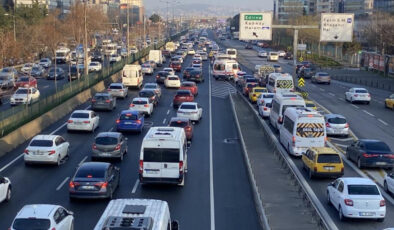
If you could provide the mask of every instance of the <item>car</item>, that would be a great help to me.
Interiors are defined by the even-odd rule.
[[[154,73],[154,69],[152,67],[149,63],[145,63],[141,65],[141,70],[143,74],[147,74],[152,75]]]
[[[60,165],[64,159],[69,157],[69,151],[70,143],[65,140],[62,136],[56,135],[38,135],[33,137],[29,144],[24,151],[24,161],[26,165],[33,163],[46,163]]]
[[[254,82],[247,82],[243,88],[243,92],[244,96],[249,97],[249,93],[251,92],[254,87],[258,87],[258,83]]]
[[[258,110],[261,117],[264,118],[264,119],[269,117],[270,115],[271,110],[272,106],[272,98],[267,98],[263,100],[262,101],[260,105],[258,105]]]
[[[299,71],[298,74],[298,78],[302,78],[301,77],[305,79],[311,79],[315,73],[314,72],[311,68],[309,68],[302,66]]]
[[[21,72],[27,74],[29,74],[30,73],[32,69],[35,64],[33,63],[28,63],[24,64],[21,68]]]
[[[164,84],[166,88],[179,88],[181,86],[181,82],[178,76],[176,75],[170,75],[165,79]]]
[[[180,62],[171,62],[170,65],[170,67],[176,71],[176,72],[180,72],[182,68],[182,66]]]
[[[394,173],[392,172],[387,172],[384,177],[383,186],[385,191],[390,194],[392,195],[394,192]],[[0,200],[1,202],[1,198]]]
[[[268,56],[268,52],[264,50],[260,50],[258,53],[258,57],[265,58],[269,57]]]
[[[173,127],[177,127],[184,128],[187,140],[190,141],[192,140],[193,136],[193,125],[190,119],[188,118],[176,117],[172,117],[169,122],[168,125],[168,126]]]
[[[197,64],[193,63],[192,66],[192,68],[198,69],[202,70],[202,64],[200,63],[201,64]]]
[[[129,131],[138,131],[140,134],[143,130],[144,126],[144,118],[143,114],[137,111],[125,110],[123,110],[120,115],[116,121],[116,127],[118,132]]]
[[[111,54],[109,58],[109,61],[111,64],[117,62],[121,61],[122,57],[120,55],[116,54]]]
[[[0,176],[0,202],[4,202],[3,201],[7,202],[11,200],[12,192],[12,187],[10,179],[6,177]]]
[[[270,93],[266,92],[264,93],[260,93],[258,97],[257,96],[257,100],[256,102],[257,106],[259,106],[263,104],[265,100],[272,100],[274,98],[275,94],[276,93]]]
[[[70,116],[70,117],[67,122],[67,131],[87,131],[94,132],[99,126],[100,117],[93,111],[91,110],[75,110]]]
[[[360,169],[364,167],[388,168],[389,169],[393,168],[394,160],[394,154],[391,150],[389,146],[384,142],[379,140],[369,139],[361,139],[354,141],[351,145],[346,148],[346,155],[347,159],[355,162]]]
[[[151,65],[151,66],[153,69],[154,71],[157,67],[157,65],[156,61],[152,60],[149,60],[147,61],[143,64],[147,64]]]
[[[3,68],[0,72],[0,88],[3,89],[7,89],[14,88],[15,80],[17,79],[19,75],[17,71],[12,67],[5,67],[7,68]]]
[[[96,93],[92,99],[91,102],[91,109],[95,111],[100,110],[109,110],[111,111],[115,109],[116,107],[116,97],[113,97],[111,94],[107,93]]]
[[[105,198],[112,199],[114,194],[116,190],[119,186],[120,180],[120,169],[110,163],[104,162],[83,162],[78,168],[69,183],[69,196],[70,200],[77,198],[85,199],[88,198]]]
[[[166,79],[169,74],[168,72],[164,71],[159,71],[156,76],[156,83],[163,84],[164,84],[165,79]]]
[[[193,56],[193,60],[198,60],[202,61],[202,58],[200,54],[198,53],[197,53]]]
[[[278,53],[279,53],[279,57],[284,57],[286,54],[286,52],[282,50],[279,50]]]
[[[111,83],[107,89],[107,92],[114,97],[125,98],[128,96],[128,87],[125,86],[121,83]]]
[[[162,94],[161,87],[156,83],[146,83],[144,86],[143,91],[144,89],[149,90],[154,90],[156,94],[158,97],[159,98],[160,98]]]
[[[82,75],[83,71],[84,70],[78,69],[77,65],[71,65],[69,69],[68,77],[68,81],[71,81],[79,79]]]
[[[103,54],[102,56],[101,52],[97,51],[93,53],[91,60],[95,62],[102,62],[103,60]]]
[[[65,77],[65,72],[62,68],[58,67],[53,67],[49,69],[47,77],[48,80],[57,80],[64,79]]]
[[[348,101],[352,103],[359,102],[369,104],[371,100],[371,96],[369,92],[364,88],[351,88],[346,92],[345,93],[345,97],[346,101]]]
[[[38,64],[45,68],[47,68],[51,67],[52,63],[51,59],[49,58],[44,58],[40,59],[40,60]]]
[[[324,114],[326,125],[326,131],[327,135],[336,136],[345,136],[345,137],[349,136],[350,131],[349,129],[349,125],[346,118],[344,116],[337,114],[326,114],[325,116]]]
[[[337,178],[343,176],[344,172],[344,165],[342,160],[338,152],[331,148],[327,147],[312,147],[307,150],[306,153],[302,155],[302,164],[303,169],[307,172],[310,179],[314,177],[333,177]]]
[[[202,118],[202,114],[203,110],[201,106],[198,103],[194,102],[183,102],[179,107],[177,111],[177,117],[181,117],[188,118],[193,122],[197,122],[201,120]]]
[[[268,93],[268,90],[267,89],[263,87],[260,87],[256,86],[258,87],[253,87],[249,92],[249,101],[252,103],[256,103],[257,101],[257,99],[261,93]]]
[[[170,60],[171,64],[173,62],[177,63],[178,61],[181,65],[183,62],[183,57],[180,55],[175,55],[177,56],[173,56]]]
[[[128,52],[126,48],[122,48],[120,52],[121,57],[127,57],[128,56]]]
[[[46,78],[47,74],[47,72],[45,68],[40,65],[34,65],[31,70],[30,72],[30,76],[37,78]]]
[[[193,95],[193,96],[197,96],[198,94],[198,87],[195,82],[189,81],[185,81],[181,83],[181,87],[178,89],[183,90],[190,90]]]
[[[284,55],[284,59],[289,60],[293,60],[293,53],[289,52],[286,52],[285,57]]]
[[[68,210],[63,207],[58,205],[46,204],[31,204],[23,206],[14,219],[11,225],[10,230],[32,229],[70,230],[74,230],[74,213]]]
[[[169,73],[169,75],[174,75],[175,73],[174,69],[169,67],[165,68],[163,68],[163,71],[165,71]]]
[[[189,55],[195,55],[195,50],[193,49],[189,49],[187,53]]]
[[[317,107],[315,103],[313,101],[309,100],[305,100],[306,108],[308,108],[312,110],[317,111]]]
[[[141,113],[146,114],[149,116],[151,116],[153,112],[153,107],[154,107],[153,103],[148,99],[150,98],[141,98],[137,97],[136,99],[135,97],[129,107],[129,110],[141,112]]]
[[[151,103],[155,106],[157,106],[159,102],[159,97],[155,90],[156,89],[142,89],[139,93],[139,98],[148,98],[150,102]]]
[[[251,43],[247,43],[245,46],[245,49],[253,49],[253,45]]]
[[[386,108],[390,108],[390,109],[394,110],[394,94],[391,95],[387,98],[385,100],[385,106]]]
[[[28,76],[22,76],[18,78],[15,83],[15,89],[18,89],[20,87],[24,88],[28,88],[32,87],[37,88],[37,81],[34,77]]]
[[[37,89],[32,87],[26,88],[19,87],[10,98],[10,105],[12,106],[20,104],[31,104],[39,100],[40,95],[40,91]]]
[[[325,72],[317,72],[316,74],[312,76],[311,81],[313,83],[323,83],[330,84],[331,80],[331,78],[329,74]]]
[[[94,142],[92,146],[92,154],[91,156],[92,160],[96,160],[100,158],[115,158],[120,160],[121,161],[123,160],[124,156],[128,151],[127,138],[126,138],[119,132],[100,132],[95,138]]]
[[[192,102],[194,101],[194,97],[191,91],[189,90],[182,90],[178,89],[173,99],[173,106],[174,108],[178,108],[180,104],[182,104],[184,102]]]
[[[378,187],[375,182],[368,178],[354,177],[341,177],[330,183],[327,187],[326,194],[327,192],[327,202],[332,205],[338,211],[340,220],[343,221],[347,218],[375,219],[380,222],[384,221],[386,214],[386,203]]]
[[[96,61],[92,61],[92,63],[91,61],[88,67],[89,72],[98,72],[102,70],[102,64],[100,62]]]
[[[184,80],[186,78],[190,75],[191,71],[195,70],[195,68],[191,67],[186,67],[183,72],[182,78],[183,76]]]

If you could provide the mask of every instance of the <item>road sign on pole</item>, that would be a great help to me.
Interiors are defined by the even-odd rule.
[[[239,40],[272,40],[272,12],[240,12],[239,33]]]
[[[302,78],[299,78],[298,83],[298,87],[304,87],[305,83],[304,78],[300,77]]]
[[[304,60],[302,56],[299,58],[300,63],[301,62],[303,62],[303,60]]]
[[[320,42],[352,42],[353,35],[354,19],[354,14],[350,13],[322,13],[321,16],[320,38]]]
[[[297,49],[301,51],[306,50],[306,44],[298,44],[297,47]]]

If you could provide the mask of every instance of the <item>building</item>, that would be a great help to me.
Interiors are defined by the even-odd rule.
[[[36,2],[43,5],[47,5],[47,0],[13,0],[13,5],[22,6],[20,5],[30,6],[34,3]]]
[[[131,22],[135,23],[144,21],[143,20],[143,16],[145,12],[144,6],[143,4],[143,0],[119,0],[120,8],[121,10],[126,11],[128,8],[130,11]]]
[[[316,14],[325,13],[331,13],[335,12],[335,4],[334,0],[316,0],[316,1],[315,5],[316,9],[314,13]]]
[[[341,1],[336,2],[337,6],[333,8],[336,8],[338,13],[354,13],[356,17],[360,15],[372,14],[372,13],[374,6],[374,0],[341,0]],[[385,1],[387,0],[382,0]]]
[[[389,12],[390,13],[394,13],[394,0],[374,0],[374,7],[373,5],[374,10],[381,11]]]
[[[281,24],[285,24],[289,22],[289,19],[298,17],[304,15],[308,15],[309,13],[309,2],[306,0],[274,0],[274,18]]]

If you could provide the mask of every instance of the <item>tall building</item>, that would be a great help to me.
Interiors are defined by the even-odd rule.
[[[361,15],[372,14],[372,13],[374,6],[374,0],[342,0],[337,3],[338,5],[337,9],[339,9],[338,12],[342,12],[343,9],[343,13],[354,13],[355,15],[356,16]]]
[[[289,22],[289,19],[298,17],[304,15],[308,15],[309,13],[309,5],[308,7],[309,2],[306,0],[274,0],[274,17],[279,23],[284,24]]]
[[[122,10],[127,10],[127,5],[129,10],[132,16],[132,22],[134,23],[143,21],[143,16],[145,12],[143,2],[143,0],[119,0],[120,8]]]
[[[374,0],[374,10],[383,11],[387,12],[394,13],[394,0]]]

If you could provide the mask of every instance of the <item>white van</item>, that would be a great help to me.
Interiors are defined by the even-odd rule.
[[[141,88],[143,83],[143,76],[142,72],[141,67],[140,65],[132,65],[126,64],[123,69],[122,72],[122,84],[128,87],[132,87]]]
[[[324,147],[326,140],[326,130],[324,116],[317,112],[306,108],[287,108],[284,113],[283,120],[283,124],[279,127],[280,132],[279,136],[279,140],[287,150],[289,153],[295,156],[300,156],[306,152],[308,148],[315,147]]]
[[[65,47],[63,47],[55,51],[55,59],[56,63],[60,64],[62,63],[66,63],[70,61],[71,57],[70,49]]]
[[[170,183],[182,186],[184,185],[185,174],[187,170],[187,141],[184,129],[177,127],[151,127],[143,139],[141,148],[139,166],[139,175],[140,183]]]
[[[282,94],[276,94],[273,99],[272,102],[272,106],[270,114],[270,122],[273,127],[278,130],[283,121],[283,115],[286,109],[290,107],[301,107],[305,108],[306,106],[304,99],[300,96],[293,93],[284,93]]]
[[[213,76],[216,80],[221,79],[227,80],[232,79],[236,76],[239,70],[239,66],[238,62],[234,60],[230,60],[226,59],[227,60],[215,60],[213,67],[212,74]]]
[[[293,79],[291,75],[287,73],[270,73],[268,77],[268,81],[266,85],[268,91],[272,93],[277,93],[294,92],[294,84]]]
[[[150,50],[149,55],[149,60],[156,61],[154,62],[158,65],[156,66],[162,66],[163,64],[163,58],[161,50]]]
[[[179,225],[178,221],[171,221],[170,213],[168,203],[165,201],[149,199],[116,199],[110,201],[94,229],[94,230],[117,229],[139,229],[162,230],[179,230]]]
[[[227,48],[226,50],[226,54],[229,55],[230,58],[232,59],[236,59],[237,57],[237,50],[232,48]]]
[[[278,61],[279,59],[279,53],[277,52],[269,52],[267,59],[267,61]]]

